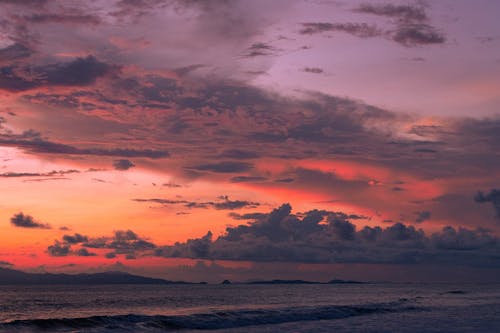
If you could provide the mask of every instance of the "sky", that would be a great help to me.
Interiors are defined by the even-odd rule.
[[[500,266],[500,33],[499,1],[349,1],[303,0],[251,1],[235,0],[112,0],[102,1],[0,0],[0,267],[37,272],[90,272],[117,270],[170,279],[213,282],[228,279],[300,278],[327,281],[333,278],[368,280],[419,281],[465,280],[498,281]]]

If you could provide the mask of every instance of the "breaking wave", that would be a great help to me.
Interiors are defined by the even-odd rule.
[[[228,310],[186,315],[140,315],[134,314],[106,316],[95,316],[76,318],[60,318],[16,320],[0,324],[0,332],[37,332],[41,331],[52,332],[125,332],[174,331],[186,329],[207,330],[234,328],[257,325],[265,325],[301,321],[330,320],[373,314],[413,311],[423,310],[423,308],[408,304],[408,300],[404,299],[397,302],[348,306],[331,305],[311,307],[291,307],[272,309],[254,309]]]

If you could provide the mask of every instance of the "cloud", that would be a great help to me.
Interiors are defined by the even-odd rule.
[[[163,183],[162,186],[170,188],[179,188],[183,187],[182,185],[171,182],[167,182],[169,183]]]
[[[254,222],[234,227],[228,227],[223,235],[214,240],[210,231],[205,236],[169,246],[158,246],[155,251],[156,255],[166,257],[182,257],[206,259],[262,261],[267,262],[279,261],[317,263],[375,263],[408,264],[440,263],[479,266],[491,266],[500,250],[498,239],[489,231],[482,229],[472,230],[461,228],[446,227],[441,231],[428,236],[422,230],[400,223],[384,228],[367,226],[359,230],[349,220],[350,216],[341,212],[315,210],[304,213],[299,216],[291,213],[291,205],[285,204],[268,214],[249,216],[231,215],[237,219],[252,218]]]
[[[366,38],[379,36],[383,33],[375,26],[364,23],[338,23],[316,22],[309,22],[305,23],[302,23],[302,29],[298,32],[301,34],[307,34],[309,35],[322,33],[327,32],[342,32],[347,33],[353,35],[357,37]]]
[[[0,0],[0,4],[6,4],[20,6],[43,6],[49,1],[47,0],[25,0],[21,1],[17,0]]]
[[[412,47],[431,44],[444,44],[446,40],[445,36],[434,27],[428,23],[429,19],[424,7],[420,5],[404,5],[382,4],[378,5],[370,4],[363,4],[353,10],[356,12],[386,17],[396,20],[393,23],[396,28],[387,32],[388,36],[394,41],[405,47]]]
[[[136,165],[129,160],[125,159],[120,159],[118,160],[114,160],[113,163],[113,167],[117,170],[124,171],[129,169],[136,166]]]
[[[93,238],[89,239],[89,241],[82,244],[83,247],[92,248],[113,249],[117,253],[130,253],[136,251],[146,250],[155,248],[155,245],[143,238],[139,237],[136,233],[131,230],[119,230],[114,232],[114,235],[111,237],[107,237]]]
[[[231,178],[231,182],[235,183],[254,182],[259,182],[266,181],[267,179],[267,178],[259,176],[237,176]]]
[[[491,202],[492,205],[496,212],[496,216],[499,221],[500,219],[500,190],[498,189],[493,189],[488,193],[486,193],[486,194],[481,191],[478,192],[474,198],[475,201],[479,203],[484,203]]]
[[[88,242],[88,237],[84,235],[78,234],[80,233],[76,233],[73,235],[63,235],[63,237],[62,239],[64,243],[71,244],[76,244],[81,243]]]
[[[47,251],[50,256],[59,257],[66,256],[70,254],[71,253],[71,249],[70,245],[61,243],[57,241],[52,245],[48,245]]]
[[[112,252],[107,253],[105,254],[105,258],[110,259],[116,258],[116,253]]]
[[[210,163],[193,166],[190,168],[200,171],[209,171],[217,173],[233,173],[249,171],[253,168],[252,164],[244,162],[225,161],[217,163]]]
[[[247,53],[244,54],[244,57],[251,58],[253,57],[264,56],[272,55],[275,51],[274,47],[266,43],[258,42],[260,43],[255,43],[250,46],[246,51]]]
[[[41,173],[19,172],[8,172],[2,173],[1,172],[0,177],[5,178],[12,178],[33,177],[53,177],[62,176],[67,174],[80,173],[80,171],[75,169],[71,169],[69,170],[55,170],[45,173]]]
[[[431,212],[429,211],[419,211],[415,213],[417,216],[415,220],[416,223],[421,223],[425,221],[430,220],[431,216]]]
[[[233,210],[245,208],[255,208],[261,205],[257,202],[254,202],[242,200],[230,200],[227,196],[223,196],[221,201],[198,201],[176,200],[155,198],[147,199],[133,199],[133,201],[140,202],[156,203],[164,206],[169,205],[182,205],[187,208],[191,209],[198,208],[213,208],[217,210]]]
[[[394,31],[392,35],[392,39],[396,42],[404,46],[409,47],[413,47],[422,45],[433,44],[443,44],[446,40],[444,36],[432,26],[425,24],[405,24],[405,25],[398,27],[398,29]]]
[[[31,49],[19,43],[14,43],[4,48],[0,49],[0,63],[29,57],[33,52]]]
[[[64,235],[61,241],[57,240],[51,245],[47,249],[48,254],[52,256],[67,256],[71,255],[82,256],[96,256],[97,254],[88,250],[89,249],[111,249],[113,254],[128,254],[133,255],[137,251],[145,251],[155,249],[156,245],[141,237],[131,230],[119,230],[114,232],[113,236],[95,237],[90,237],[83,235],[77,233],[73,235]],[[104,257],[109,258],[113,257],[109,252]],[[76,245],[80,245],[79,249],[72,249]]]
[[[267,217],[269,215],[266,213],[252,213],[240,214],[232,212],[228,215],[232,218],[236,220],[260,220]]]
[[[51,256],[63,256],[74,255],[87,256],[96,255],[87,249],[108,249],[113,251],[105,254],[105,258],[114,258],[120,253],[130,259],[147,256],[217,260],[239,260],[259,262],[334,263],[422,264],[443,264],[491,267],[500,253],[500,241],[492,232],[485,229],[469,229],[446,226],[439,232],[427,234],[421,229],[399,223],[383,228],[366,226],[359,230],[351,220],[367,219],[367,217],[326,210],[313,210],[302,213],[293,214],[290,204],[285,204],[268,213],[230,214],[235,220],[251,220],[246,224],[227,227],[225,233],[215,239],[209,230],[204,236],[169,245],[159,245],[151,243],[130,230],[117,231],[111,236],[88,238],[79,234],[67,235],[46,249]],[[76,245],[80,245],[79,249],[72,249]]]
[[[122,148],[114,148],[110,149],[102,148],[79,148],[65,144],[48,141],[38,138],[27,140],[20,136],[4,135],[0,135],[0,144],[7,146],[12,146],[24,149],[32,153],[53,154],[78,155],[85,155],[127,157],[145,157],[155,159],[169,157],[170,155],[167,151],[147,149],[141,150]]]
[[[0,68],[0,88],[12,92],[16,92],[28,90],[44,86],[85,86],[90,85],[99,78],[117,70],[117,67],[98,61],[94,56],[89,56],[85,58],[77,58],[70,62],[33,67],[34,66],[21,67],[17,65],[7,66]]]
[[[363,4],[353,10],[356,12],[376,15],[380,16],[384,16],[400,20],[407,21],[424,21],[428,18],[424,8],[422,6],[408,5],[380,4],[382,5],[367,4]]]
[[[358,13],[375,15],[385,17],[392,19],[390,22],[395,28],[385,31],[374,25],[370,25],[366,23],[342,23],[314,22],[302,23],[302,28],[298,33],[307,35],[318,34],[328,32],[344,32],[362,38],[385,37],[405,47],[413,47],[425,45],[445,43],[446,39],[444,35],[428,22],[428,17],[423,6],[401,5],[388,4],[384,5],[363,4],[353,10]]]
[[[237,149],[230,149],[222,152],[222,153],[218,156],[222,158],[237,159],[255,159],[261,156],[257,153],[253,151],[249,151]]]
[[[244,208],[255,208],[259,206],[260,204],[256,202],[253,202],[241,200],[236,200],[232,201],[232,200],[227,199],[221,202],[217,202],[213,203],[213,207],[218,210],[232,210]]]
[[[23,228],[51,229],[51,227],[49,224],[45,224],[41,223],[35,221],[32,216],[28,215],[25,215],[21,212],[20,212],[11,217],[10,221],[13,226]]]
[[[293,178],[282,178],[274,180],[274,182],[279,183],[291,183],[295,181],[295,179]]]
[[[101,20],[99,16],[91,15],[77,15],[59,14],[41,13],[37,13],[39,14],[26,15],[21,18],[28,23],[43,24],[49,23],[66,24],[85,24],[96,25],[101,23]]]
[[[441,233],[432,234],[432,240],[439,249],[465,251],[478,250],[483,248],[494,247],[496,243],[498,247],[499,240],[486,230],[482,229],[477,229],[475,232],[467,229],[461,228],[456,229],[448,226],[443,228]]]
[[[97,254],[96,253],[90,252],[85,248],[81,248],[74,252],[74,254],[77,256],[81,256],[85,257],[92,256],[97,256]]]
[[[306,67],[301,70],[304,72],[315,74],[321,74],[325,71],[323,69],[316,67]]]

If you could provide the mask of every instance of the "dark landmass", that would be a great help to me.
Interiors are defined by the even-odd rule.
[[[328,284],[366,284],[367,282],[358,281],[348,280],[333,279],[328,282]]]
[[[247,282],[247,284],[322,284],[319,282],[310,281],[302,280],[284,280],[276,279],[274,280],[254,281]]]
[[[63,274],[41,273],[30,273],[4,268],[0,268],[0,285],[54,285],[58,284],[65,285],[82,285],[89,284],[93,285],[102,284],[193,284],[193,283],[181,281],[172,281],[154,278],[143,277],[122,272],[109,272],[89,274]]]
[[[348,280],[343,280],[335,279],[330,281],[326,283],[314,281],[300,280],[281,280],[277,279],[275,280],[253,281],[247,282],[247,284],[363,284],[367,282],[365,282]]]

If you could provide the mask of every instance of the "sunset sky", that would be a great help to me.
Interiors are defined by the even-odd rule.
[[[334,277],[383,280],[498,279],[500,261],[500,1],[438,1],[218,0],[96,0],[90,1],[0,0],[0,266],[22,270],[72,273],[117,270],[172,279],[201,280],[264,278],[300,278],[328,280]]]

